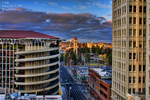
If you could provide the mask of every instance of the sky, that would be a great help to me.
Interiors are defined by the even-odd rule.
[[[0,30],[30,30],[46,34],[68,40],[68,39],[72,38],[77,37],[79,42],[93,42],[95,43],[100,42],[104,42],[111,43],[112,41],[112,0],[5,0],[1,0],[0,3]]]

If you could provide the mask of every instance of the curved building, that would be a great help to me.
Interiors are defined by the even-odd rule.
[[[54,37],[36,32],[30,31],[1,31],[1,41],[4,42],[8,42],[14,45],[15,48],[11,48],[16,50],[15,55],[16,55],[16,59],[14,59],[16,63],[14,64],[17,64],[13,66],[16,71],[14,74],[15,79],[13,83],[17,86],[14,88],[14,92],[29,93],[35,93],[38,95],[43,95],[44,92],[46,94],[44,95],[58,94],[59,92],[59,83],[60,85],[59,78],[60,78],[59,73],[59,45],[60,39],[56,37]]]

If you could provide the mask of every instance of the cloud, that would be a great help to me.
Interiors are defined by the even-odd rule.
[[[0,10],[0,21],[1,25],[0,29],[13,30],[31,30],[43,33],[50,35],[59,37],[63,39],[75,38],[73,37],[76,36],[77,36],[79,40],[79,42],[88,42],[95,41],[100,42],[104,41],[111,42],[112,40],[112,21],[109,20],[108,22],[105,18],[106,17],[98,17],[89,13],[81,13],[77,14],[69,13],[59,13],[61,14],[55,13],[37,12],[23,8],[17,8],[20,10],[10,11],[4,11]],[[10,17],[11,15],[11,19]]]
[[[93,2],[93,5],[95,5],[99,7],[100,8],[111,8],[113,6],[109,5],[103,4],[98,1],[97,2]]]
[[[71,9],[71,8],[63,6],[61,7],[64,9]]]
[[[87,7],[82,5],[78,5],[79,9],[87,9]]]
[[[54,6],[58,6],[58,4],[54,2],[47,2],[49,5]]]

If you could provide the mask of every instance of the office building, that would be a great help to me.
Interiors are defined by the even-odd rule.
[[[112,94],[111,96],[112,100],[125,100],[129,94],[133,93],[137,93],[141,98],[143,100],[145,99],[146,78],[146,24],[149,22],[146,19],[147,4],[148,0],[113,0],[112,13],[113,13],[112,17],[113,27],[112,39],[113,45],[113,49],[112,54],[113,52],[112,69],[113,67],[112,76]]]
[[[0,87],[5,88],[7,89],[7,93],[9,92],[13,93],[14,92],[21,92],[22,94],[27,93],[35,93],[38,95],[43,95],[43,90],[46,95],[57,94],[59,94],[59,83],[60,85],[59,78],[60,78],[59,73],[59,44],[61,40],[59,38],[51,36],[36,32],[32,31],[9,30],[0,30],[0,69],[1,67],[0,72],[2,78],[0,79],[1,83],[0,82]]]

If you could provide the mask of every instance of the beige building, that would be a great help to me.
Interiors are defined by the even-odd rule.
[[[145,87],[148,92],[148,90],[146,87],[146,25],[148,21],[146,21],[146,9],[147,1],[149,0],[113,0],[113,10],[112,8],[113,16],[112,15],[113,23],[113,33],[112,37],[113,45],[113,52],[112,50],[113,55],[113,59],[112,64],[113,68],[112,73],[113,71],[112,80],[112,92],[111,96],[112,100],[123,100],[127,99],[129,92],[129,94],[137,92],[138,95],[142,97],[142,100],[144,100],[145,94]]]
[[[2,78],[1,79],[2,83],[1,81],[0,87],[3,88],[7,88],[7,92],[11,92],[11,93],[15,92],[28,93],[35,93],[38,95],[43,95],[43,91],[45,90],[45,95],[59,94],[59,83],[60,85],[59,77],[60,79],[59,72],[59,42],[61,41],[59,38],[43,34],[37,32],[29,31],[1,30],[0,33],[0,47],[1,60],[0,58],[1,64],[0,63],[1,70],[0,70]]]

